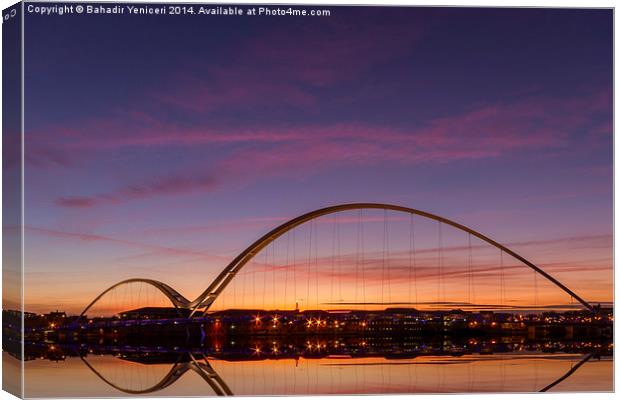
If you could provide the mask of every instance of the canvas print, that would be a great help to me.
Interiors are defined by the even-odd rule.
[[[214,396],[545,392],[613,392],[613,9],[142,3],[21,2],[3,11],[3,389],[22,397]]]

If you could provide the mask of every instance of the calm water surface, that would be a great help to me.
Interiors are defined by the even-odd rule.
[[[135,394],[146,392],[151,396],[215,396],[222,387],[236,395],[275,395],[417,393],[492,392],[528,392],[537,391],[556,383],[549,391],[613,391],[613,364],[611,356],[593,357],[581,365],[566,378],[560,380],[588,355],[560,353],[517,352],[506,354],[471,354],[458,356],[444,355],[426,355],[413,358],[389,359],[382,357],[353,358],[346,356],[329,356],[321,358],[303,358],[242,360],[234,361],[196,355],[179,354],[178,362],[160,358],[132,360],[130,355],[101,355],[91,354],[85,357],[68,357],[55,361],[47,359],[25,361],[26,397],[127,396],[127,392]],[[17,373],[19,361],[3,352],[5,363]]]

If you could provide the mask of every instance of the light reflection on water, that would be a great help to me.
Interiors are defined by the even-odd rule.
[[[381,357],[352,358],[343,356],[320,358],[301,358],[230,361],[196,355],[196,360],[202,367],[208,364],[234,395],[275,395],[413,393],[502,392],[529,392],[538,391],[562,377],[588,355],[558,353],[554,354],[521,352],[506,354],[472,354],[457,356],[443,355],[439,356],[427,355],[406,359],[388,359]],[[121,389],[139,391],[158,385],[174,369],[175,363],[156,359],[145,362],[137,362],[110,355],[88,355],[85,362],[78,357],[69,357],[61,361],[35,360],[25,362],[25,375],[26,397],[127,396]],[[613,364],[611,356],[604,356],[600,359],[591,358],[568,377],[553,387],[549,391],[613,391]],[[149,395],[162,396],[213,396],[217,394],[197,369],[184,368],[194,362],[185,357],[177,365],[177,373],[184,371],[166,386],[159,388]],[[4,360],[17,369],[18,361],[3,352]]]

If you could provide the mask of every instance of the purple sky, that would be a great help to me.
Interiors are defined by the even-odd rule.
[[[612,12],[608,10],[368,8],[331,7],[332,17],[315,18],[98,16],[26,16],[26,308],[38,311],[60,308],[75,312],[100,290],[123,278],[139,276],[163,280],[193,299],[229,260],[264,232],[285,220],[316,208],[343,202],[386,202],[417,208],[461,222],[519,250],[536,263],[573,263],[572,273],[561,275],[566,284],[593,301],[611,300],[612,164]],[[549,253],[543,243],[570,240],[588,248],[577,259],[565,246]]]

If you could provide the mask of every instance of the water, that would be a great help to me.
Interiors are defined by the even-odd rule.
[[[302,356],[288,355],[266,347],[261,352],[244,356],[237,353],[225,353],[206,355],[197,351],[151,350],[130,351],[82,349],[81,353],[51,348],[25,363],[25,393],[27,397],[58,397],[123,396],[146,393],[152,396],[213,396],[223,393],[238,395],[382,394],[391,393],[535,392],[550,386],[549,391],[613,391],[613,365],[611,352],[592,356],[588,353],[528,351],[523,349],[507,352],[488,354],[421,354],[414,357],[354,356],[344,354],[306,353]],[[17,378],[19,361],[5,352],[3,357],[7,370]],[[575,370],[562,380],[571,369]]]

